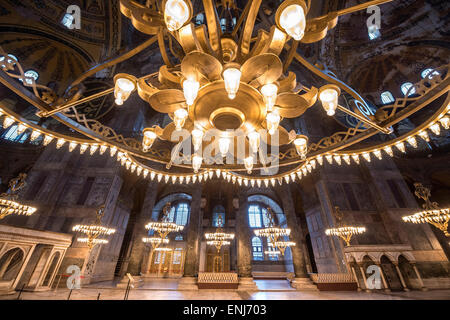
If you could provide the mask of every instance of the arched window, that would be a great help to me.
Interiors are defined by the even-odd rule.
[[[172,221],[179,225],[186,225],[188,220],[190,208],[189,204],[185,202],[181,202],[172,207],[171,214],[171,221]]]
[[[380,37],[381,35],[380,31],[379,30],[376,25],[372,25],[368,27],[368,35],[370,40],[374,40]]]
[[[9,57],[7,61],[8,63],[12,63],[13,62],[18,61],[18,58],[15,56],[11,54],[8,54],[8,58]],[[0,58],[0,62],[1,62],[5,60],[5,57],[3,56],[1,57]],[[3,67],[6,65],[2,64]]]
[[[383,104],[388,104],[394,102],[395,100],[391,92],[387,91],[386,91],[382,93],[381,94],[381,99]]]
[[[225,209],[222,205],[218,205],[213,208],[212,222],[212,226],[215,227],[223,227],[225,224]],[[221,225],[219,225],[219,217],[221,217]]]
[[[263,249],[263,247],[262,242],[260,238],[255,236],[255,237],[252,238],[252,244],[253,260],[264,260]]]
[[[203,13],[199,13],[199,15],[198,13],[195,19],[195,23],[198,25],[203,24],[204,22],[204,17]]]
[[[428,77],[428,79],[432,79],[435,75],[436,76],[440,74],[438,71],[434,71],[434,69],[430,68],[426,68],[428,69],[424,69],[421,73],[421,77],[424,78]]]
[[[404,95],[406,95],[408,93],[408,96],[415,94],[416,92],[415,88],[413,84],[409,82],[408,82],[401,84],[401,90]],[[407,92],[409,91],[409,93]]]
[[[251,228],[256,228],[267,227],[269,223],[269,220],[266,213],[267,213],[267,209],[259,204],[251,204],[248,209],[249,220],[249,224]]]
[[[24,74],[26,81],[28,84],[32,84],[34,82],[30,79],[33,79],[35,83],[39,77],[39,73],[33,70],[27,70]],[[22,81],[24,80],[20,79],[18,80]]]
[[[70,28],[74,20],[74,16],[72,14],[66,13],[63,17],[61,21],[61,22],[65,27]]]
[[[17,129],[18,131],[18,127],[17,125],[13,125],[1,134],[1,138],[3,138],[3,139],[15,142],[24,143],[28,137],[28,133],[25,132],[21,134],[18,134]]]

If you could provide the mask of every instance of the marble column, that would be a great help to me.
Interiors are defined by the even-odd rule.
[[[399,266],[398,263],[393,263],[394,265],[400,280],[404,291],[410,291],[407,287],[402,274],[400,268],[399,270]]]
[[[202,199],[201,200],[202,188],[199,184],[193,191],[189,221],[188,225],[184,227],[187,228],[186,239],[187,244],[186,249],[185,261],[183,278],[180,279],[178,285],[178,290],[198,290],[196,282],[196,278],[198,274],[199,268],[200,245],[202,228],[201,226],[203,217],[201,205]]]
[[[152,214],[153,208],[155,204],[157,193],[157,184],[154,182],[150,182],[147,187],[144,198],[142,207],[140,211],[137,215],[135,224],[133,230],[133,236],[132,245],[127,272],[134,276],[140,276],[142,272],[146,270],[142,270],[146,249],[146,244],[142,242],[142,238],[148,236],[148,231],[144,227],[152,218]]]
[[[422,292],[423,291],[428,291],[428,288],[425,287],[423,281],[417,268],[415,263],[411,263],[412,266],[415,272],[417,277],[418,277],[419,284],[420,284]]]
[[[366,275],[364,270],[363,265],[362,263],[358,263],[359,268],[363,279],[364,287],[366,292],[371,292],[371,289],[368,288]]]
[[[307,273],[305,256],[303,250],[307,246],[305,246],[302,228],[296,216],[295,209],[290,188],[287,184],[280,187],[280,195],[284,212],[286,218],[287,226],[291,229],[290,240],[295,242],[297,244],[291,247],[293,265],[294,267],[295,278],[291,283],[292,286],[298,290],[318,290],[317,288],[310,279]]]
[[[361,284],[360,286],[359,280],[357,276],[356,271],[352,265],[351,268],[352,273],[357,285],[357,291],[362,291]]]
[[[382,268],[380,263],[376,263],[376,264],[380,271],[380,275],[383,283],[384,289],[385,287],[384,291],[386,292],[390,292],[391,291],[388,286],[387,282],[385,278],[384,272]]]
[[[239,283],[238,290],[257,290],[257,286],[253,279],[252,272],[252,257],[251,240],[253,235],[248,222],[248,205],[247,196],[242,192],[240,191],[238,201],[235,201],[236,219],[236,234],[237,264],[237,270],[239,278]]]

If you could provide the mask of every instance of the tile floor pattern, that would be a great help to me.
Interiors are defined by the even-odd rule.
[[[359,292],[323,292],[297,291],[291,288],[287,281],[279,280],[256,280],[259,291],[214,290],[180,291],[176,289],[178,280],[170,279],[155,279],[145,283],[142,287],[131,290],[128,300],[330,300],[412,300],[450,300],[450,290],[430,290],[426,292],[418,291],[384,293],[386,292],[375,292],[371,293]],[[125,289],[115,287],[116,282],[103,282],[94,284],[88,285],[79,290],[73,290],[70,296],[70,300],[122,300],[124,299]],[[20,296],[20,300],[67,300],[70,290],[64,288],[60,288],[56,290],[44,292],[22,292]],[[0,300],[17,300],[19,293],[8,295],[0,295]]]

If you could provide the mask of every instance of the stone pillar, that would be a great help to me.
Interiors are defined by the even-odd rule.
[[[382,268],[380,263],[378,263],[376,264],[380,271],[380,275],[383,283],[384,289],[385,287],[384,291],[386,292],[390,292],[391,291],[388,286],[385,278],[383,269]]]
[[[367,284],[367,281],[365,272],[363,268],[363,264],[362,263],[358,263],[358,265],[360,269],[361,274],[362,276],[365,289],[366,292],[370,292],[372,291],[368,288]]]
[[[295,242],[297,244],[291,247],[293,265],[294,267],[295,278],[290,285],[298,290],[318,290],[309,277],[307,273],[305,258],[303,250],[305,247],[303,234],[301,226],[297,220],[291,191],[288,185],[284,185],[280,187],[280,195],[287,224],[289,229],[291,229],[290,240]]]
[[[428,291],[428,290],[424,285],[423,281],[418,270],[416,266],[417,265],[412,263],[412,266],[415,272],[417,277],[418,277],[419,284],[420,284],[422,292],[423,291]]]
[[[359,280],[357,276],[356,272],[353,266],[351,266],[352,273],[357,284],[357,291],[362,291],[362,289],[360,285]]]
[[[140,276],[142,272],[142,267],[146,249],[146,244],[142,242],[142,238],[148,236],[148,231],[144,227],[152,218],[152,214],[153,208],[155,204],[157,193],[157,184],[154,182],[150,182],[147,187],[144,198],[142,207],[140,211],[137,215],[135,224],[133,230],[133,236],[132,245],[127,272],[134,276]]]
[[[251,240],[253,235],[248,222],[248,205],[247,196],[241,192],[238,199],[234,199],[234,207],[236,211],[236,237],[237,261],[237,270],[239,278],[239,283],[238,290],[258,290],[257,286],[253,279],[252,272],[252,257]]]
[[[400,280],[404,291],[410,291],[407,287],[402,274],[400,269],[399,268],[398,263],[393,263],[394,265]]]
[[[178,290],[198,290],[196,279],[199,269],[200,242],[202,235],[202,215],[201,201],[202,189],[200,185],[193,191],[192,198],[189,222],[185,228],[187,228],[186,245],[187,243],[183,278],[180,279],[178,285]]]

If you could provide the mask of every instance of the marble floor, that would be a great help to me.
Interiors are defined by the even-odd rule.
[[[154,279],[145,283],[142,287],[133,289],[129,294],[128,300],[450,300],[450,290],[430,290],[426,292],[419,291],[401,292],[390,292],[392,293],[378,292],[369,293],[363,292],[325,292],[297,291],[292,289],[286,281],[280,280],[256,280],[259,291],[213,290],[179,291],[176,289],[178,280],[174,279]],[[116,282],[103,282],[94,284],[88,285],[79,290],[73,290],[71,294],[69,289],[60,288],[56,290],[44,292],[21,292],[19,300],[67,300],[70,294],[70,300],[124,300],[125,289],[115,287]],[[0,300],[17,300],[19,293],[15,293],[8,295],[0,295]]]

